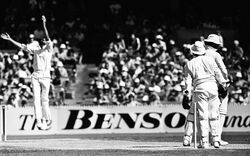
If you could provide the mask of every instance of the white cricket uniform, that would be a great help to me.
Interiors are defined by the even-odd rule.
[[[50,72],[51,66],[51,62],[53,51],[53,43],[50,39],[47,44],[43,47],[41,48],[38,46],[30,45],[24,46],[24,50],[30,52],[34,54],[33,61],[33,68],[34,70],[31,77],[32,77],[33,94],[34,102],[35,116],[37,120],[41,120],[43,117],[47,120],[51,120],[51,113],[49,107],[49,96],[48,98],[49,92],[51,79]]]
[[[198,117],[201,133],[202,141],[208,141],[209,127],[210,123],[210,128],[213,139],[213,141],[219,141],[219,109],[220,101],[218,95],[218,89],[216,81],[223,84],[224,80],[223,77],[218,67],[213,58],[206,56],[199,56],[194,58],[187,63],[184,69],[186,88],[190,94],[192,90],[192,102],[197,104],[198,113]]]
[[[228,80],[228,72],[224,63],[221,56],[218,52],[215,51],[215,49],[207,49],[206,52],[206,54],[204,55],[212,57],[215,61],[219,68],[222,74],[224,79],[226,80],[224,81]],[[220,114],[222,114],[226,115],[227,113],[228,100],[228,96],[226,96],[222,101],[220,107]]]
[[[224,79],[227,80],[228,78],[228,73],[226,67],[220,54],[214,50],[212,49],[207,49],[205,54],[206,56],[210,56],[210,57],[214,58],[214,59],[222,74]]]

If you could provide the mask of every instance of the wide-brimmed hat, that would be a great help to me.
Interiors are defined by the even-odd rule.
[[[191,53],[198,55],[202,55],[205,54],[205,50],[206,52],[203,42],[199,41],[196,41],[191,47],[190,49]]]
[[[221,44],[220,37],[218,35],[214,34],[210,34],[207,38],[208,39],[204,39],[205,42],[209,42],[219,45]]]

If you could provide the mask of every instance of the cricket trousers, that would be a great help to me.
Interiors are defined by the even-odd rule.
[[[220,139],[223,131],[223,126],[225,121],[225,117],[227,113],[228,103],[229,97],[228,96],[230,95],[228,95],[223,99],[222,99],[219,111],[220,113],[220,120],[219,135]]]
[[[37,120],[41,120],[43,117],[47,120],[51,120],[51,113],[49,107],[49,97],[50,83],[51,81],[49,77],[34,77],[33,75],[32,80],[33,95],[34,103],[34,107],[35,117]]]
[[[219,125],[220,125],[219,118],[219,111],[220,101],[218,95],[217,87],[216,83],[210,82],[206,82],[195,87],[195,89],[193,93],[193,98],[192,103],[187,119],[187,124],[185,128],[185,135],[190,136],[192,136],[193,130],[193,113],[194,115],[193,108],[194,110],[193,104],[196,103],[198,111],[198,128],[201,134],[201,141],[205,141],[204,142],[209,140],[209,129],[212,136],[213,142],[218,141],[220,140],[219,136],[220,132]]]

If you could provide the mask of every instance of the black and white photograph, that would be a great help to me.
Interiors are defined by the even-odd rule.
[[[118,0],[2,0],[0,7],[0,156],[125,156],[201,156],[250,156],[250,15],[249,5],[246,1],[206,0],[150,0],[144,1]]]

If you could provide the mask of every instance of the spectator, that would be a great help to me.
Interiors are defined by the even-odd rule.
[[[57,64],[57,68],[55,70],[56,75],[60,75],[61,78],[68,78],[68,73],[63,64],[61,61],[58,61]]]
[[[162,35],[156,35],[155,40],[156,38],[156,43],[157,47],[161,52],[165,52],[167,49],[166,42],[164,40]]]
[[[115,34],[115,38],[113,42],[113,47],[116,52],[123,52],[121,51],[125,50],[126,47],[125,42],[121,34],[122,33],[116,32]]]
[[[132,33],[129,40],[128,46],[132,47],[133,53],[133,55],[138,55],[138,53],[141,47],[141,43],[140,38],[135,35],[135,33]]]
[[[229,58],[231,61],[232,68],[236,70],[241,70],[242,68],[241,64],[242,62],[240,61],[244,61],[245,57],[244,59],[244,53],[243,49],[240,45],[239,41],[238,40],[234,40],[233,45],[233,47],[231,53],[231,58]]]

